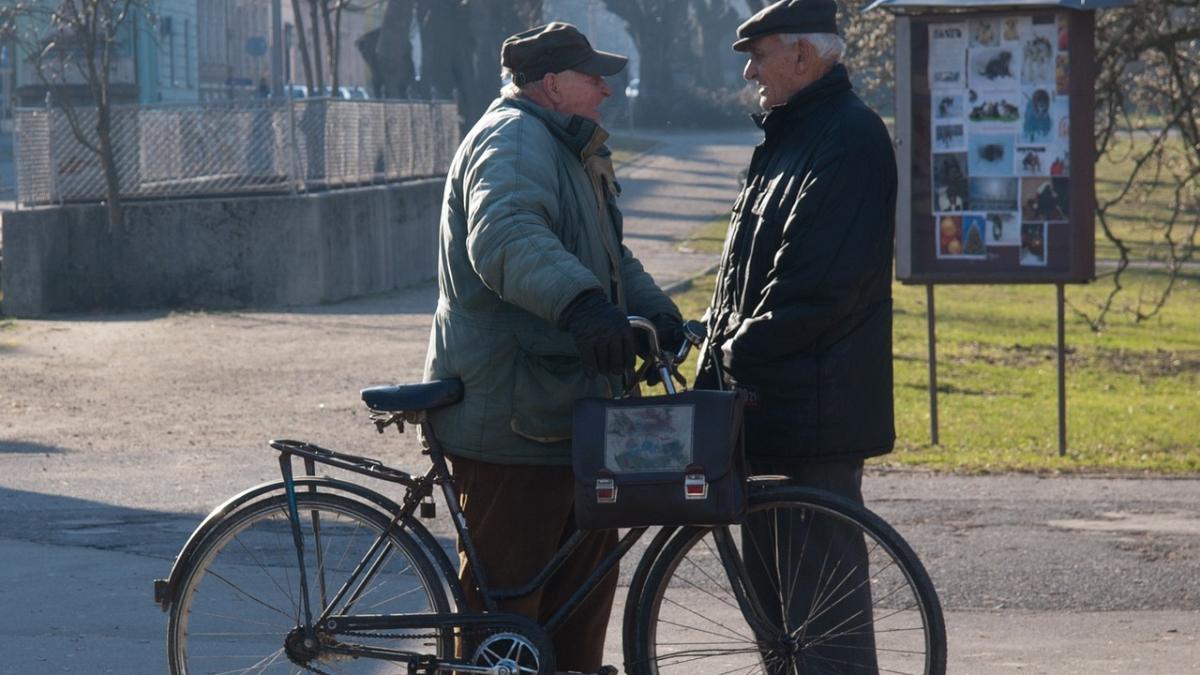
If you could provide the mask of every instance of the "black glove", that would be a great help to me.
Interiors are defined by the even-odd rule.
[[[664,313],[653,316],[651,320],[655,327],[660,349],[672,354],[676,354],[685,341],[682,319],[672,314]]]
[[[635,355],[634,332],[625,314],[615,305],[607,300],[602,291],[590,290],[582,293],[570,303],[559,318],[558,326],[571,334],[580,353],[585,371],[590,375],[601,374],[620,374],[633,367]]]

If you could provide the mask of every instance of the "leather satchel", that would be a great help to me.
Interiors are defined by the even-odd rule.
[[[743,431],[744,396],[732,391],[688,391],[676,395],[617,399],[586,398],[576,401],[573,417],[572,458],[575,483],[575,517],[578,527],[589,530],[658,525],[722,525],[738,522],[745,513],[747,499]]]

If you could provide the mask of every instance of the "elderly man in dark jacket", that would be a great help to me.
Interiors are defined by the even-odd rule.
[[[837,34],[835,0],[783,0],[765,8],[740,26],[734,48],[749,55],[744,77],[757,83],[763,113],[753,117],[766,138],[754,151],[744,188],[735,203],[708,320],[709,334],[720,353],[727,384],[747,390],[751,396],[746,415],[747,451],[753,473],[788,475],[795,483],[825,489],[860,503],[863,459],[890,452],[894,443],[890,289],[897,176],[892,146],[884,124],[853,92],[846,68],[837,61],[845,45]],[[825,657],[843,659],[846,653],[874,653],[869,629],[852,644],[827,643]],[[870,592],[848,599],[840,613],[870,617]],[[706,363],[700,384],[714,384],[716,368]],[[861,556],[861,540],[839,543],[835,532],[830,546],[846,544]],[[860,671],[847,667],[837,672],[874,672],[874,665],[867,661]]]

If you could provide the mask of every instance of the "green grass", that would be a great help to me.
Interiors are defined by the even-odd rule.
[[[1092,333],[1083,321],[1067,314],[1067,347],[1068,454],[1060,458],[1057,451],[1057,384],[1055,292],[1051,286],[939,286],[936,290],[940,446],[930,446],[925,288],[896,285],[894,337],[897,450],[876,463],[971,473],[1018,471],[1041,472],[1137,472],[1184,474],[1200,472],[1200,278],[1192,275],[1183,282],[1155,325],[1117,325],[1103,333]],[[710,274],[676,297],[686,317],[700,317],[709,301],[714,280]],[[1087,287],[1068,287],[1067,299],[1079,302]],[[1160,283],[1155,276],[1134,271],[1150,284]]]
[[[1164,237],[1164,227],[1173,213],[1174,181],[1169,173],[1164,173],[1155,181],[1149,181],[1151,174],[1145,167],[1142,171],[1145,180],[1109,210],[1109,224],[1115,235],[1123,239],[1130,248],[1132,260],[1144,260],[1162,256],[1167,243]],[[1099,158],[1096,165],[1096,191],[1098,201],[1102,204],[1120,195],[1126,181],[1135,168],[1135,159],[1149,149],[1150,139],[1140,138],[1133,141],[1123,140],[1113,145],[1108,156]],[[1199,216],[1194,199],[1181,210],[1176,225],[1175,239],[1180,239]],[[1118,248],[1104,236],[1097,217],[1096,252],[1097,260],[1114,259],[1118,257]],[[1177,160],[1182,160],[1181,154],[1188,152],[1181,138],[1177,137],[1168,142],[1173,144],[1167,154]]]
[[[713,253],[720,253],[723,249],[723,245],[729,221],[728,216],[722,216],[713,220],[696,231],[686,240],[680,243],[679,248],[684,251],[691,251]]]
[[[628,162],[656,145],[656,141],[640,137],[624,135],[616,135],[609,138],[607,145],[612,152],[612,158],[615,165],[620,165]]]

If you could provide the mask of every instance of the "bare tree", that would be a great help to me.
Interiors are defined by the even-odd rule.
[[[76,141],[98,158],[105,180],[105,201],[110,229],[123,225],[124,215],[120,200],[121,186],[112,133],[113,89],[111,79],[117,55],[129,46],[136,15],[148,16],[152,25],[150,0],[65,0],[55,3],[45,3],[34,0],[11,1],[0,6],[0,42],[7,40],[16,46],[18,58],[28,63],[46,88],[51,101],[63,114]],[[68,94],[69,85],[80,79],[85,86],[88,101],[94,108],[94,117]]]
[[[1096,154],[1099,163],[1119,165],[1127,171],[1115,185],[1099,186],[1096,214],[1102,233],[1118,252],[1112,270],[1102,272],[1112,283],[1102,298],[1089,298],[1088,307],[1072,307],[1096,331],[1104,328],[1108,315],[1116,310],[1141,323],[1158,315],[1189,265],[1194,265],[1200,221],[1200,7],[1195,0],[1166,0],[1140,3],[1098,14],[1096,43],[1098,51]],[[1133,266],[1161,271],[1160,280],[1149,280],[1144,275],[1131,280],[1125,273]],[[1119,212],[1124,210],[1125,222],[1118,225]],[[1135,211],[1145,213],[1141,218],[1129,217]]]
[[[640,56],[640,93],[637,100],[636,118],[652,124],[668,120],[676,105],[676,89],[672,66],[672,47],[678,43],[680,31],[686,31],[690,0],[603,0],[609,11],[624,20]]]

